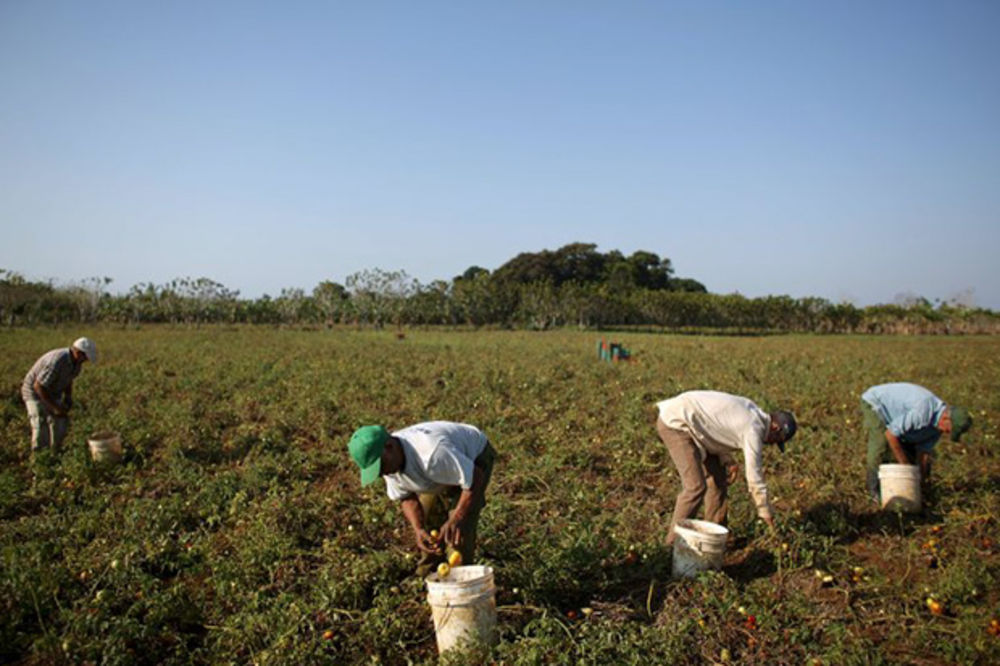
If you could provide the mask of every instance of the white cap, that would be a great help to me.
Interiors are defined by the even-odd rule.
[[[81,337],[72,343],[72,347],[84,353],[90,362],[96,364],[98,359],[98,355],[96,345],[92,340],[86,337]]]

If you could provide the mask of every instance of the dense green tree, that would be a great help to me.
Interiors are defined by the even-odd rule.
[[[466,269],[460,276],[456,276],[453,280],[454,283],[462,280],[472,280],[482,275],[488,275],[491,273],[487,269],[474,265]]]
[[[706,287],[699,281],[689,278],[674,278],[669,281],[669,289],[676,292],[707,293]]]
[[[560,285],[567,282],[590,283],[599,281],[603,278],[606,256],[596,251],[596,245],[587,243],[572,243],[561,248],[554,253],[554,264],[556,271],[555,284]]]
[[[312,296],[319,314],[328,326],[340,321],[344,321],[344,316],[348,310],[347,306],[350,295],[344,286],[332,281],[323,281],[313,289]]]
[[[670,288],[670,280],[674,272],[670,260],[666,258],[661,258],[655,253],[644,251],[636,251],[627,260],[634,270],[634,285],[643,288],[655,290],[663,290]]]
[[[559,274],[554,253],[547,250],[535,253],[520,253],[493,272],[493,279],[503,283],[528,284],[538,282],[557,282]]]
[[[401,324],[406,299],[418,291],[419,284],[404,271],[387,271],[377,268],[356,272],[346,278],[346,287],[354,303],[358,324],[369,324],[378,328],[389,322]]]
[[[456,315],[459,321],[476,326],[491,324],[506,325],[510,322],[518,300],[517,288],[492,278],[488,272],[478,272],[469,277],[454,282],[451,293],[456,309]]]

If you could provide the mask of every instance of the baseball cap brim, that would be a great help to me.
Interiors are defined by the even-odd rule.
[[[376,461],[367,467],[361,469],[361,484],[363,487],[369,485],[379,478],[380,474],[380,466],[381,460],[376,458]]]
[[[960,442],[963,434],[969,430],[972,424],[972,419],[967,409],[956,406],[950,406],[949,410],[951,414],[952,422],[952,430],[950,434],[950,438],[952,442]]]
[[[97,365],[98,359],[97,349],[94,342],[88,338],[82,337],[74,341],[72,347],[84,354],[87,360],[93,364]]]

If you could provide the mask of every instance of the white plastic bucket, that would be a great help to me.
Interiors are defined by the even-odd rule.
[[[674,526],[675,536],[672,563],[672,574],[674,578],[692,577],[701,571],[709,569],[721,569],[723,561],[729,530],[721,525],[707,521],[686,519]]]
[[[119,461],[122,455],[122,446],[120,437],[117,433],[109,432],[94,433],[88,440],[88,444],[91,456],[95,462],[104,463],[115,463]]]
[[[920,470],[918,465],[892,464],[884,464],[879,467],[878,475],[880,484],[881,504],[883,509],[898,510],[911,513],[920,511],[922,503],[920,483]]]
[[[497,641],[495,593],[492,568],[487,566],[458,566],[451,568],[449,575],[442,580],[436,572],[426,577],[428,592],[428,602],[431,607],[439,654],[457,647],[464,642],[480,642],[491,645]]]

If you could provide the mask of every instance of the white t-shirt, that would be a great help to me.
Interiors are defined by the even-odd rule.
[[[458,486],[466,490],[472,487],[475,460],[485,448],[487,441],[485,434],[477,428],[466,424],[442,421],[434,421],[414,425],[392,433],[401,443],[405,456],[404,468],[396,473],[384,476],[388,497],[396,502],[414,493],[437,493],[449,486]]]
[[[764,439],[770,426],[770,415],[747,398],[716,391],[689,391],[657,404],[661,421],[668,427],[688,433],[692,437],[704,460],[707,453],[726,456],[736,450],[741,450],[744,455],[746,480],[760,517],[770,517],[772,513],[762,471]]]

